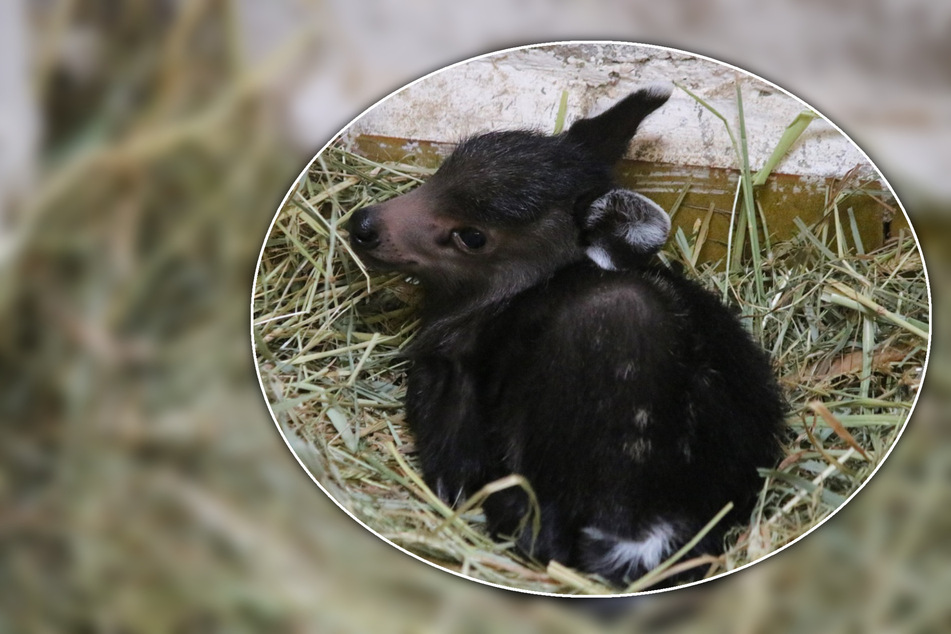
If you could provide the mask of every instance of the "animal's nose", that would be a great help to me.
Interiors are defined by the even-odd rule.
[[[350,235],[351,245],[365,249],[372,249],[379,245],[380,241],[378,231],[376,227],[377,215],[375,207],[371,206],[359,210],[353,214],[348,224],[348,228]]]

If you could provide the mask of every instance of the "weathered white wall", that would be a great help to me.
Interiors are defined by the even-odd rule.
[[[787,126],[805,106],[800,101],[756,78],[719,63],[665,49],[631,45],[596,45],[584,44],[518,50],[457,65],[422,80],[384,101],[357,121],[348,132],[427,141],[454,142],[471,134],[494,129],[533,128],[549,132],[553,129],[562,92],[568,90],[568,121],[599,112],[641,85],[673,81],[692,90],[727,118],[739,140],[735,85],[739,79],[742,89],[751,164],[758,168],[770,154]],[[681,165],[736,167],[736,157],[724,124],[686,93],[676,89],[670,101],[644,123],[628,157]],[[840,176],[867,160],[854,144],[823,119],[816,119],[779,166],[778,172],[814,176]]]

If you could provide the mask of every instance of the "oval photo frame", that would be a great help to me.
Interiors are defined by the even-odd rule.
[[[865,153],[835,125],[776,85],[730,65],[672,48],[617,42],[563,42],[514,48],[469,59],[422,77],[372,106],[337,134],[303,170],[275,213],[258,260],[252,293],[251,334],[259,382],[273,420],[292,453],[314,482],[341,508],[372,533],[419,560],[462,577],[498,587],[544,595],[622,596],[688,586],[745,568],[797,542],[833,516],[868,482],[894,448],[916,404],[930,349],[931,300],[927,272],[914,229],[888,182]],[[455,143],[477,132],[529,128],[551,133],[601,111],[638,87],[672,79],[676,86],[668,103],[643,123],[615,177],[650,198],[669,214],[674,224],[662,255],[736,308],[756,340],[768,351],[790,407],[781,463],[761,471],[762,489],[750,520],[728,532],[723,554],[686,559],[676,552],[623,589],[555,562],[534,562],[487,534],[478,496],[452,509],[425,485],[402,412],[407,364],[400,351],[415,333],[419,288],[403,275],[367,271],[347,243],[345,223],[356,210],[408,191],[430,176]],[[698,580],[658,589],[671,574],[693,570]],[[744,180],[750,184],[752,206],[741,192]]]

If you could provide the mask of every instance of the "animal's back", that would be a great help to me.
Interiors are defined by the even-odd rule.
[[[719,300],[691,281],[665,270],[605,271],[581,262],[557,273],[552,279],[521,294],[487,326],[476,348],[477,400],[485,410],[483,435],[504,450],[502,471],[521,473],[531,482],[542,507],[543,531],[534,551],[541,559],[553,557],[597,571],[618,583],[649,568],[693,534],[730,500],[737,506],[732,518],[746,517],[760,481],[756,469],[775,463],[784,406],[766,357]],[[526,509],[521,494],[512,491],[486,506],[490,523],[498,532],[515,531],[516,517]],[[717,550],[722,531],[711,534],[705,550]]]

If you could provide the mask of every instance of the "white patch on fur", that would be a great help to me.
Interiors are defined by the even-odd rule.
[[[672,526],[664,521],[650,528],[646,537],[638,540],[622,539],[615,535],[608,534],[594,527],[587,527],[582,530],[588,537],[599,541],[614,542],[610,548],[595,565],[599,568],[615,571],[620,570],[630,570],[639,565],[649,571],[659,565],[664,557],[672,552],[675,532]]]
[[[646,427],[650,421],[650,413],[648,410],[641,408],[636,411],[634,418],[636,424],[642,429]]]
[[[616,267],[613,262],[609,253],[603,248],[599,246],[589,246],[586,250],[586,255],[599,267],[605,270],[616,270]]]

